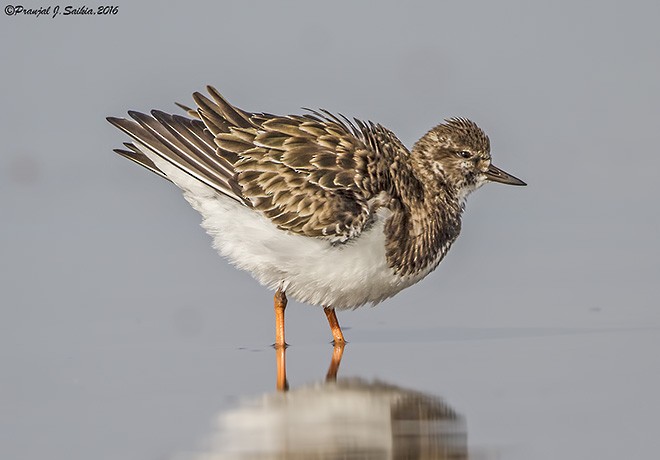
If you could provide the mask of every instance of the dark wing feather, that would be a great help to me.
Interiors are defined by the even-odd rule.
[[[129,150],[121,149],[114,149],[113,151],[138,164],[164,178],[168,180],[167,176],[154,165],[152,161],[133,144],[129,143],[124,143],[125,147]]]
[[[135,121],[108,117],[110,122],[128,134],[139,143],[210,187],[257,210],[274,222],[281,229],[313,237],[326,237],[334,241],[345,241],[360,234],[371,218],[370,201],[383,187],[377,187],[372,176],[380,173],[372,170],[375,157],[380,155],[362,122],[356,121],[358,127],[346,118],[341,119],[325,111],[302,116],[278,116],[262,113],[249,113],[231,105],[213,87],[207,87],[211,99],[199,93],[193,95],[197,110],[178,104],[194,119],[152,110],[152,116],[136,112],[128,112]],[[159,174],[164,175],[136,146],[128,144],[129,150],[117,150],[120,154]]]
[[[255,127],[231,128],[228,133],[221,133],[216,136],[216,142],[220,150],[234,153],[240,158],[234,165],[243,194],[253,206],[267,216],[280,228],[309,236],[330,238],[335,241],[345,241],[360,234],[371,217],[369,201],[371,194],[361,187],[361,170],[358,165],[363,165],[367,149],[362,141],[333,121],[319,121],[300,116],[268,117]]]
[[[139,112],[130,111],[131,120],[121,118],[107,117],[108,121],[129,135],[139,144],[147,148],[195,178],[216,190],[240,202],[245,203],[236,180],[233,165],[226,160],[216,155],[213,136],[196,123],[202,122],[173,116],[161,112],[153,111],[153,117]],[[135,145],[131,145],[130,151],[117,152],[162,176],[164,175]]]

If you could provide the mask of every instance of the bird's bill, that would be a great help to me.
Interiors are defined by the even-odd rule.
[[[519,179],[513,176],[498,168],[491,164],[485,174],[488,180],[501,183],[510,185],[523,186],[527,185],[526,183]]]

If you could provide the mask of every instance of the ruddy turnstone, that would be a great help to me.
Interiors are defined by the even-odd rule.
[[[459,234],[466,196],[488,181],[520,186],[526,184],[491,164],[489,137],[473,122],[464,118],[451,118],[427,132],[409,151],[392,132],[380,125],[309,109],[307,114],[282,116],[244,111],[228,103],[212,86],[207,88],[212,99],[195,92],[196,110],[180,105],[189,116],[173,115],[155,110],[149,115],[129,110],[132,120],[110,117],[108,121],[132,137],[134,141],[114,151],[178,185],[186,199],[203,217],[202,225],[211,236],[215,249],[237,267],[247,271],[262,284],[275,291],[276,347],[285,346],[284,316],[288,295],[296,300],[323,307],[337,345],[345,341],[334,310],[379,303],[421,280],[437,267]]]

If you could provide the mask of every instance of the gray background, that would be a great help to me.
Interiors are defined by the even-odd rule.
[[[660,323],[658,303],[660,214],[658,204],[660,73],[660,7],[657,2],[396,2],[244,2],[173,4],[122,2],[117,15],[86,17],[1,17],[2,64],[0,186],[0,458],[10,459],[161,459],[196,450],[213,429],[213,419],[242,400],[274,390],[272,294],[214,254],[195,214],[172,185],[110,152],[126,138],[105,121],[107,115],[124,116],[126,110],[177,110],[173,102],[191,103],[190,93],[212,83],[232,102],[248,110],[297,114],[300,106],[321,107],[385,124],[409,146],[442,118],[463,115],[476,121],[491,135],[494,163],[529,183],[527,189],[488,184],[469,198],[462,235],[438,270],[421,283],[379,306],[339,315],[349,342],[340,374],[381,380],[442,397],[466,418],[470,448],[475,458],[651,458],[657,454]],[[329,331],[320,310],[291,302],[288,310],[289,374],[292,386],[322,379],[331,352]]]

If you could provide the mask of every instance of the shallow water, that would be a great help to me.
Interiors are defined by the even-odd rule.
[[[236,347],[206,343],[200,340],[173,340],[171,335],[148,334],[146,329],[119,345],[110,335],[96,334],[77,344],[74,340],[46,343],[41,348],[3,350],[2,354],[19,353],[26,359],[6,362],[3,372],[2,458],[132,459],[309,458],[652,458],[658,408],[658,329],[551,329],[529,328],[386,330],[350,328],[351,342],[346,346],[336,382],[325,380],[333,354],[332,346],[320,340],[292,345],[286,352],[288,392],[277,391],[276,350],[264,345]]]

